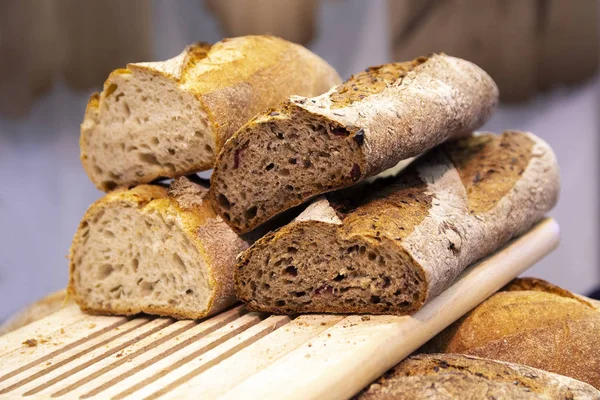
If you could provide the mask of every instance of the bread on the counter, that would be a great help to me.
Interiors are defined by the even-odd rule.
[[[502,291],[495,294],[438,335],[424,347],[425,351],[466,354],[528,365],[574,378],[590,384],[600,390],[600,312],[585,299],[575,295],[566,290],[538,279],[526,278],[515,280]]]
[[[182,177],[175,181],[168,190],[160,186],[142,185],[127,191],[113,191],[89,207],[75,235],[70,253],[70,272],[69,293],[84,311],[93,313],[130,315],[142,312],[181,318],[200,318],[216,313],[235,302],[233,290],[233,272],[236,255],[247,247],[247,243],[235,234],[214,212],[205,187]]]
[[[413,400],[484,399],[521,400],[560,399],[585,400],[600,399],[600,392],[591,386],[571,378],[522,365],[469,356],[453,354],[429,354],[410,357],[399,364],[355,397],[354,400]]]
[[[412,314],[447,287],[466,266],[496,250],[512,238],[526,231],[556,204],[559,191],[559,172],[554,153],[548,145],[533,134],[509,131],[500,135],[484,134],[446,143],[421,157],[396,177],[382,179],[361,188],[353,188],[318,199],[291,223],[263,237],[239,257],[235,275],[236,295],[252,310],[289,314],[312,312],[389,314]]]
[[[212,168],[217,154],[227,139],[241,126],[257,114],[295,94],[315,96],[325,92],[341,81],[336,71],[322,59],[302,46],[271,36],[245,36],[221,41],[213,45],[199,43],[189,46],[179,55],[166,61],[128,64],[127,68],[115,70],[106,80],[102,93],[91,95],[81,127],[81,159],[88,176],[98,188],[104,191],[150,182],[160,177],[175,177]]]
[[[395,63],[369,68],[320,96],[312,98],[294,96],[274,109],[266,111],[241,128],[225,145],[217,160],[211,181],[211,188],[216,210],[233,229],[240,233],[248,232],[283,211],[305,202],[314,196],[349,186],[394,166],[400,161],[417,155],[452,137],[467,134],[483,125],[491,115],[498,98],[498,90],[492,79],[482,70],[470,62],[442,54],[434,55],[403,63]]]

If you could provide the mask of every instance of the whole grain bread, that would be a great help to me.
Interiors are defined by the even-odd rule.
[[[92,313],[130,315],[142,312],[181,318],[201,318],[219,311],[235,302],[233,290],[233,271],[236,255],[247,248],[247,243],[235,234],[213,210],[207,188],[183,177],[174,181],[169,189],[152,185],[142,185],[130,190],[120,190],[110,193],[92,205],[85,214],[75,235],[70,252],[70,273],[69,292],[83,310]]]
[[[431,340],[424,348],[424,351],[467,354],[523,364],[568,376],[589,383],[600,390],[600,312],[587,301],[563,289],[538,279],[527,278],[514,280],[505,290],[495,294]]]
[[[571,378],[522,365],[476,357],[453,354],[415,355],[403,361],[355,397],[354,400],[405,400],[490,399],[516,400],[543,399],[551,400],[558,399],[585,400],[600,399],[600,392],[591,386]]]
[[[2,335],[17,329],[30,323],[45,317],[59,310],[64,306],[71,303],[71,299],[66,295],[66,290],[60,290],[49,295],[31,304],[11,317],[0,326],[0,335]]]
[[[243,127],[226,143],[216,162],[211,184],[216,210],[236,232],[248,232],[281,212],[304,202],[317,195],[349,186],[392,167],[402,160],[418,155],[449,138],[469,133],[487,121],[496,105],[498,94],[496,85],[484,71],[467,61],[441,54],[416,59],[410,62],[388,64],[368,69],[322,95],[312,98],[294,96],[277,108],[258,116]]]
[[[245,36],[221,41],[213,45],[199,43],[189,46],[179,55],[166,61],[129,64],[126,69],[116,69],[106,80],[102,93],[93,94],[88,103],[81,129],[81,159],[88,176],[99,189],[106,191],[119,187],[151,182],[160,177],[175,177],[212,168],[216,157],[224,142],[240,127],[258,113],[281,102],[293,94],[313,96],[323,93],[341,81],[336,71],[323,60],[303,47],[273,36]]]
[[[558,168],[554,154],[546,143],[531,133],[507,132],[501,135],[485,134],[452,141],[434,149],[417,160],[396,177],[381,179],[360,188],[355,187],[318,199],[291,223],[263,237],[240,256],[236,269],[236,294],[250,309],[287,314],[310,312],[412,314],[447,287],[466,266],[490,253],[529,228],[554,206],[558,197],[560,182]]]

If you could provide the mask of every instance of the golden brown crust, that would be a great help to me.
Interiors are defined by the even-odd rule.
[[[337,86],[333,92],[331,92],[330,97],[332,103],[331,108],[334,109],[346,107],[355,102],[363,100],[369,96],[380,93],[386,88],[393,84],[401,84],[402,78],[417,66],[428,60],[427,57],[420,57],[412,61],[406,62],[391,63],[367,68],[366,70],[352,76],[345,82]]]
[[[526,366],[482,358],[453,354],[431,354],[429,355],[416,355],[405,360],[390,370],[374,383],[353,398],[357,400],[377,400],[426,399],[430,400],[455,398],[484,399],[600,399],[600,393],[591,386],[569,378]]]
[[[200,318],[213,314],[234,303],[233,286],[233,269],[236,255],[248,247],[247,243],[233,232],[215,213],[210,202],[207,189],[183,177],[174,181],[169,189],[154,185],[141,185],[129,190],[119,190],[109,193],[90,207],[82,220],[71,247],[70,278],[68,290],[82,310],[90,313],[130,315],[140,312],[169,316],[177,318]],[[108,207],[119,207],[123,204],[135,207],[142,213],[148,210],[156,210],[163,214],[176,213],[182,228],[203,257],[208,271],[212,293],[207,309],[191,313],[183,312],[176,307],[150,306],[139,309],[97,309],[87,303],[85,295],[77,292],[75,278],[76,267],[74,252],[77,247],[82,245],[81,227],[98,212]]]
[[[380,180],[364,188],[365,195],[357,194],[357,198],[361,199],[360,204],[355,206],[346,200],[334,201],[335,195],[331,197],[332,203],[338,214],[349,236],[360,235],[366,238],[377,238],[385,235],[389,240],[400,242],[411,234],[414,230],[429,214],[434,194],[427,192],[427,186],[415,169],[410,167],[398,177]]]
[[[517,132],[507,131],[502,135],[501,140],[498,141],[487,135],[466,139],[459,139],[443,147],[456,167],[467,192],[470,210],[473,213],[484,213],[494,207],[506,194],[520,178],[531,159],[534,142],[528,137]]]
[[[427,350],[467,354],[524,364],[575,378],[600,389],[600,312],[582,300],[570,296],[568,292],[539,280],[516,281],[511,290],[496,293],[433,339],[427,346]],[[520,286],[533,289],[518,290]]]
[[[121,171],[112,171],[117,177],[109,182],[99,182],[94,169],[92,148],[88,145],[89,137],[94,133],[92,128],[102,120],[104,110],[102,103],[117,86],[111,82],[120,75],[143,73],[152,77],[172,81],[181,93],[192,94],[198,101],[198,112],[206,113],[214,141],[206,144],[213,147],[213,154],[217,154],[224,143],[236,130],[258,113],[281,102],[293,94],[314,96],[322,93],[341,81],[337,72],[322,59],[303,47],[276,37],[265,35],[225,39],[213,45],[198,43],[187,47],[182,54],[164,62],[134,63],[112,72],[104,84],[103,93],[93,95],[88,104],[80,136],[81,160],[88,175],[99,189],[105,191],[147,183],[161,177],[177,177],[212,168],[214,161],[198,160],[176,171],[165,166],[152,172],[142,172],[134,177],[119,177]]]
[[[587,306],[594,306],[589,300],[583,296],[577,295],[569,291],[542,279],[531,277],[515,278],[499,291],[539,291],[554,294],[559,296],[573,299],[578,301]]]

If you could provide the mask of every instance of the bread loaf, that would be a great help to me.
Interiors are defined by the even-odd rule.
[[[585,400],[600,399],[600,392],[587,384],[567,377],[526,366],[476,357],[452,354],[415,355],[400,363],[361,393],[354,397],[355,400],[409,400],[486,399],[527,400],[540,399],[558,399]]]
[[[449,138],[468,133],[482,125],[490,116],[497,101],[498,91],[490,77],[475,65],[466,61],[441,54],[418,58],[410,62],[389,64],[370,68],[320,96],[313,98],[295,96],[275,109],[258,116],[239,130],[225,145],[216,162],[211,184],[216,210],[233,229],[243,233],[251,230],[281,212],[306,201],[316,195],[349,186],[395,165],[402,160],[419,154]]]
[[[501,135],[487,134],[465,138],[442,145],[417,160],[396,177],[378,180],[359,189],[350,188],[344,193],[335,193],[314,202],[293,222],[259,240],[240,256],[236,269],[236,294],[253,310],[290,314],[308,312],[412,314],[447,287],[466,266],[490,253],[529,228],[555,205],[559,190],[559,173],[554,154],[547,144],[530,133],[506,132]]]
[[[438,335],[423,349],[426,351],[467,354],[523,364],[568,376],[588,383],[600,389],[600,312],[585,300],[563,289],[536,279],[518,279],[501,292],[495,294]]]
[[[116,191],[105,196],[89,208],[79,226],[70,251],[70,275],[69,292],[85,312],[128,315],[142,312],[181,318],[199,318],[218,312],[235,301],[233,293],[233,271],[236,255],[247,247],[247,243],[235,234],[214,212],[208,196],[208,189],[183,177],[175,181],[169,190],[159,186],[142,185],[127,191]]]
[[[215,158],[224,142],[241,126],[258,113],[277,104],[293,94],[313,96],[323,93],[340,81],[336,71],[323,60],[303,47],[275,37],[265,36],[246,36],[222,41],[214,45],[199,43],[190,46],[177,56],[163,62],[136,63],[114,71],[105,82],[103,93],[91,95],[81,127],[81,160],[89,177],[100,190],[108,191],[118,187],[150,182],[158,177],[175,177],[212,168]]]

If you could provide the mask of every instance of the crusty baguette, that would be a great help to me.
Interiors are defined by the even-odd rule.
[[[181,318],[199,318],[218,312],[235,301],[233,293],[233,271],[236,255],[247,247],[247,243],[235,234],[214,212],[208,196],[208,189],[183,177],[175,181],[169,190],[159,186],[141,185],[131,190],[112,192],[92,205],[86,213],[75,235],[70,254],[70,276],[69,291],[84,312],[129,315],[141,312]]]
[[[503,291],[495,294],[431,340],[422,350],[426,351],[467,354],[523,364],[568,376],[589,383],[600,390],[600,312],[587,301],[565,290],[538,279],[517,279]]]
[[[277,231],[266,235],[240,256],[236,269],[236,294],[250,309],[280,313],[316,312],[412,314],[447,287],[466,266],[494,251],[513,237],[526,231],[556,204],[560,185],[558,168],[554,154],[547,144],[530,133],[506,132],[501,135],[488,134],[460,139],[440,146],[417,160],[397,177],[379,180],[360,189],[348,188],[345,193],[334,193],[311,204],[296,220]]]
[[[60,290],[49,295],[38,301],[31,304],[11,317],[0,326],[0,335],[2,335],[26,325],[32,322],[45,317],[59,310],[71,301],[66,295],[66,290]]]
[[[538,400],[545,399],[600,400],[600,392],[588,384],[563,376],[527,366],[482,358],[455,354],[432,354],[430,355],[416,355],[403,361],[362,392],[355,396],[353,400],[434,400],[467,399]]]
[[[216,162],[211,185],[216,210],[235,231],[243,233],[251,230],[281,212],[306,201],[316,195],[349,186],[395,165],[400,161],[417,155],[452,137],[468,133],[482,125],[490,116],[497,101],[498,91],[493,81],[486,73],[470,62],[441,54],[419,58],[411,62],[391,64],[370,68],[320,96],[313,98],[295,96],[277,108],[260,115],[240,129],[225,145]]]
[[[107,79],[102,93],[91,95],[81,127],[81,160],[89,177],[100,190],[108,191],[118,187],[150,182],[158,177],[175,177],[212,168],[215,158],[224,142],[241,126],[258,113],[277,104],[293,94],[313,96],[323,93],[341,80],[336,71],[323,60],[303,47],[272,36],[248,36],[224,40],[212,46],[204,43],[192,44],[176,57],[165,61],[129,64],[126,69],[116,69]]]

